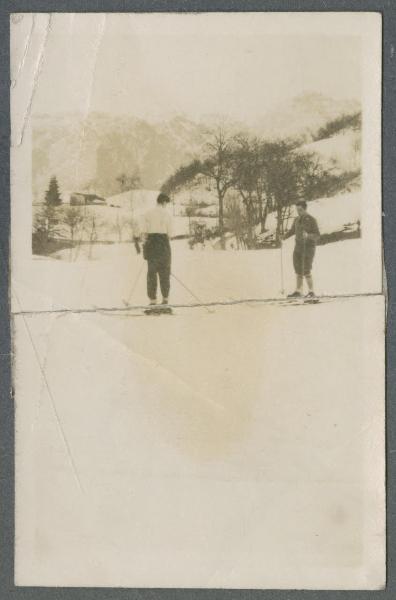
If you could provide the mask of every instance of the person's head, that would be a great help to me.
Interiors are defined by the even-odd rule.
[[[160,193],[157,198],[157,204],[159,205],[164,206],[169,203],[170,203],[170,197],[163,193]]]
[[[297,212],[299,216],[305,214],[307,208],[307,204],[305,201],[301,200],[300,200],[295,203],[296,205]]]

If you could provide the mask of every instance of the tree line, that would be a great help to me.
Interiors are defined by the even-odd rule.
[[[90,211],[88,207],[84,205],[63,204],[57,179],[54,175],[50,180],[48,188],[45,193],[44,202],[34,216],[33,223],[32,242],[34,254],[48,254],[56,250],[70,248],[70,258],[76,259],[83,241],[89,245],[88,252],[88,259],[92,254],[92,246],[98,241],[99,233],[105,227],[116,234],[120,243],[122,241],[124,232],[128,231],[130,240],[134,239],[137,225],[132,213],[129,217],[124,214],[117,214],[115,219],[110,226],[100,217],[96,211]]]
[[[299,140],[285,139],[270,141],[245,134],[228,131],[223,125],[207,132],[201,156],[178,168],[163,184],[161,191],[173,196],[183,189],[202,187],[215,192],[218,204],[218,233],[224,248],[224,234],[227,230],[233,232],[238,240],[243,238],[246,247],[254,247],[256,230],[265,231],[267,216],[273,211],[276,215],[276,242],[279,243],[292,204],[299,199],[309,200],[320,197],[332,195],[344,187],[346,180],[355,178],[358,173],[351,173],[341,176],[323,167],[319,158],[315,153],[304,150]]]

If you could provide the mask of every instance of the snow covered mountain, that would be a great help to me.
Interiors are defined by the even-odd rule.
[[[197,154],[203,143],[205,130],[213,124],[213,119],[209,115],[205,121],[195,122],[184,116],[176,116],[166,121],[152,123],[132,116],[117,116],[101,113],[91,113],[85,117],[76,113],[70,113],[53,116],[39,115],[34,117],[32,162],[33,172],[32,192],[34,202],[42,200],[51,176],[57,175],[61,190],[67,189],[90,190],[107,197],[120,192],[116,178],[123,173],[129,176],[137,170],[140,174],[142,187],[149,189],[159,189],[164,180],[182,164],[187,162]],[[261,118],[251,133],[265,137],[300,137],[305,144],[312,142],[313,134],[330,120],[344,114],[350,114],[360,109],[356,101],[336,101],[318,94],[305,94],[286,103]],[[227,122],[227,127],[241,131],[243,124]]]
[[[308,142],[312,141],[312,136],[326,123],[342,115],[352,114],[358,112],[361,108],[359,102],[352,100],[335,100],[318,93],[307,93],[294,98],[280,105],[274,110],[267,113],[260,119],[256,122],[257,133],[263,136],[271,138],[290,137],[300,137],[303,141]]]
[[[85,119],[78,115],[44,116],[35,117],[33,132],[33,196],[36,201],[41,199],[51,176],[56,174],[61,189],[93,189],[102,195],[107,196],[117,193],[119,189],[116,179],[122,173],[129,175],[138,170],[144,187],[157,190],[163,181],[183,162],[190,159],[202,143],[203,125],[195,123],[183,117],[176,117],[166,122],[154,124],[133,117],[113,116],[97,113],[92,113]]]

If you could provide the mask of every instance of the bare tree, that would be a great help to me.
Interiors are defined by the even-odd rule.
[[[194,216],[196,216],[198,208],[196,203],[191,197],[189,203],[186,207],[185,210],[185,215],[188,217],[189,221],[189,234],[191,237],[192,233],[191,220]]]
[[[55,207],[51,205],[45,204],[40,207],[40,208],[35,214],[33,222],[33,231],[41,231],[47,241],[62,237],[60,208]]]
[[[270,212],[276,211],[276,241],[279,242],[292,203],[300,198],[311,199],[328,185],[329,179],[324,172],[317,156],[303,151],[299,140],[279,140],[270,142],[242,134],[231,133],[223,127],[219,127],[207,133],[206,143],[203,148],[203,158],[194,160],[178,169],[162,186],[162,192],[171,193],[190,186],[201,185],[214,186],[217,195],[219,208],[219,233],[221,240],[221,248],[225,247],[224,236],[225,225],[224,206],[226,195],[229,190],[235,190],[241,198],[245,213],[238,216],[244,219],[245,237],[248,247],[254,247],[255,228],[258,224],[264,233],[267,216]],[[227,225],[232,221],[234,230],[237,211],[235,206],[231,211],[233,216],[228,218]]]
[[[128,217],[124,215],[120,215],[118,212],[114,223],[112,225],[112,230],[117,234],[118,238],[118,242],[122,242],[123,235],[124,229],[128,226],[129,222]]]
[[[44,204],[39,209],[34,212],[32,232],[32,247],[34,253],[43,254],[45,255],[49,253],[52,242],[53,242],[62,238],[62,229],[61,220],[59,215],[60,209],[48,204]]]
[[[166,193],[174,193],[183,188],[205,184],[209,190],[213,186],[217,194],[219,208],[218,219],[219,231],[221,239],[222,247],[224,247],[224,199],[227,192],[233,185],[233,152],[234,136],[223,126],[219,126],[206,132],[206,140],[202,149],[203,159],[195,159],[186,165],[181,166],[163,185],[161,190]]]
[[[226,130],[225,126],[221,125],[216,128],[208,132],[205,148],[206,157],[202,164],[202,173],[208,180],[214,184],[218,200],[219,208],[219,212],[218,221],[222,247],[224,248],[224,200],[227,192],[234,184],[233,156],[234,140],[234,136]]]
[[[95,210],[90,210],[90,208],[85,206],[80,209],[82,213],[83,217],[78,233],[79,234],[76,240],[76,248],[74,254],[75,261],[79,255],[83,240],[88,246],[88,258],[92,259],[93,247],[98,240],[98,232],[104,227],[104,219],[99,217]]]
[[[225,206],[225,221],[228,229],[235,234],[237,249],[246,248],[246,243],[245,241],[247,237],[248,224],[241,206],[239,199],[231,196],[227,200]]]
[[[233,186],[238,192],[241,198],[246,211],[247,233],[247,240],[249,248],[253,246],[254,235],[254,229],[263,217],[263,203],[264,191],[262,182],[263,170],[260,142],[256,139],[249,138],[247,135],[238,135],[236,138],[236,143],[233,155]]]
[[[283,233],[285,217],[290,205],[298,199],[304,196],[306,179],[308,174],[312,168],[312,155],[298,150],[297,143],[291,140],[281,140],[273,142],[263,142],[261,146],[261,164],[263,179],[263,189],[265,193],[268,205],[268,210],[275,210],[277,219],[276,239],[278,243]]]
[[[75,206],[69,206],[63,209],[61,218],[64,225],[68,227],[70,233],[70,237],[72,244],[75,240],[75,236],[76,232],[81,225],[84,221],[84,214],[83,210],[79,207]]]
[[[71,242],[70,253],[70,260],[73,256],[73,249],[75,245],[76,241],[76,233],[80,233],[81,228],[84,223],[86,217],[84,211],[82,207],[74,206],[68,206],[63,209],[61,215],[61,220],[62,224],[68,228]],[[79,236],[78,243],[81,244],[81,236]]]

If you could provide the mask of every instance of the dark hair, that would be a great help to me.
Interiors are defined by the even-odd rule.
[[[299,206],[303,208],[304,209],[308,208],[307,207],[307,202],[302,200],[300,200],[295,203],[297,207],[298,206]]]
[[[170,202],[170,198],[166,194],[162,193],[161,192],[157,198],[157,203],[160,204],[165,204]]]

